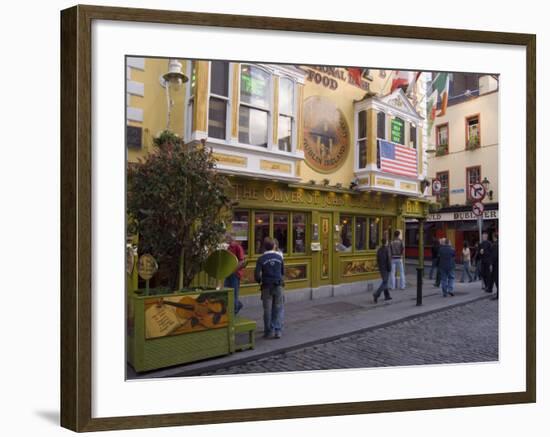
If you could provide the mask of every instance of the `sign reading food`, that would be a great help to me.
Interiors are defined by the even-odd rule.
[[[349,128],[346,120],[343,114],[337,106],[330,100],[324,97],[318,96],[314,96],[307,98],[304,104],[304,151],[306,163],[315,170],[325,173],[331,172],[339,168],[344,162],[348,154],[350,138]]]
[[[223,327],[227,326],[228,320],[226,295],[222,293],[200,293],[202,294],[147,299],[145,303],[145,338],[149,339],[181,334]]]

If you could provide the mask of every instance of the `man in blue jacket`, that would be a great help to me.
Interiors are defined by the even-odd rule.
[[[274,250],[274,243],[272,239],[267,238],[264,242],[265,251],[256,263],[255,274],[255,280],[261,285],[261,298],[263,303],[264,317],[264,338],[268,338],[273,334],[274,338],[281,338],[281,334],[283,322],[283,310],[284,298],[283,294],[284,276],[284,263],[283,258],[280,253]]]
[[[449,239],[445,238],[443,243],[440,247],[439,254],[439,269],[441,276],[441,285],[444,298],[448,295],[454,296],[453,289],[454,291],[455,267],[455,250],[450,244]]]

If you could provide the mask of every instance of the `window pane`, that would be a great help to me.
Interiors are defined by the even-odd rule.
[[[386,138],[385,131],[385,123],[386,117],[385,113],[381,112],[378,112],[377,117],[377,137],[381,139],[385,139]]]
[[[292,131],[292,119],[291,117],[280,115],[278,123],[278,142],[279,150],[290,152],[291,151]]]
[[[367,223],[367,219],[364,217],[355,217],[355,246],[356,250],[366,250]]]
[[[392,225],[392,219],[389,217],[384,217],[382,220],[382,225],[383,237],[387,242],[391,241],[392,238],[393,240],[393,233],[392,235],[393,230]]]
[[[470,146],[478,146],[479,144],[479,119],[476,117],[472,117],[474,118],[468,119],[468,129],[467,133],[468,137],[467,140]]]
[[[279,248],[283,253],[287,253],[288,227],[288,214],[280,213],[274,213],[273,218],[274,222],[273,227],[273,237],[277,241]]]
[[[442,126],[438,126],[437,129],[437,144],[440,145],[448,145],[448,128],[447,124]]]
[[[268,107],[269,103],[269,81],[270,77],[268,73],[259,68],[249,65],[241,65],[241,101],[256,106]]]
[[[279,113],[289,115],[294,115],[294,85],[292,81],[288,79],[284,78],[280,78],[279,83]]]
[[[397,117],[396,117],[391,120],[391,141],[402,145],[404,144],[404,140],[405,124],[403,120]]]
[[[341,216],[340,221],[340,225],[341,229],[340,236],[341,240],[336,246],[336,250],[341,251],[351,251],[353,238],[352,231],[353,233],[352,224],[352,217],[348,216]]]
[[[227,105],[225,100],[221,99],[210,97],[209,108],[208,135],[210,137],[222,139],[226,139],[226,117]]]
[[[414,148],[416,149],[417,147],[417,130],[415,125],[411,124],[410,127],[410,134],[409,132],[410,140],[410,145]]]
[[[249,219],[249,215],[248,211],[235,211],[234,214],[231,229],[231,233],[234,239],[240,243],[246,254],[248,254],[248,237]]]
[[[269,237],[269,223],[270,217],[269,213],[265,212],[255,212],[254,234],[255,244],[255,248],[254,253],[260,254],[265,251],[264,244],[265,238]]]
[[[211,61],[211,93],[222,96],[228,96],[228,79],[229,63],[225,61]]]
[[[367,112],[364,110],[358,113],[358,137],[359,139],[364,138],[366,138],[367,134]]]
[[[259,146],[267,147],[268,127],[268,112],[241,106],[239,109],[239,142]]]
[[[293,213],[293,227],[292,231],[293,245],[293,253],[305,253],[305,241],[306,221],[305,214],[301,213]]]
[[[367,164],[367,141],[365,140],[360,140],[359,143],[359,152],[358,150],[359,156],[359,168],[365,168]]]
[[[380,219],[378,218],[369,218],[369,249],[373,250],[377,248],[379,244],[380,236],[379,229]]]

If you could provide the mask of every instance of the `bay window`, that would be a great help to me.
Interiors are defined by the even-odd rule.
[[[211,61],[210,78],[210,93],[208,115],[208,136],[213,138],[222,139],[227,139],[227,120],[229,100],[229,63],[225,61]]]
[[[239,125],[239,142],[262,147],[267,147],[268,143],[268,138],[271,101],[271,78],[270,74],[261,68],[251,65],[245,64],[241,65],[240,88]]]
[[[281,77],[279,81],[279,89],[278,93],[279,97],[278,106],[279,111],[278,126],[278,147],[280,151],[291,152],[292,150],[292,137],[294,121],[294,82],[290,79]]]

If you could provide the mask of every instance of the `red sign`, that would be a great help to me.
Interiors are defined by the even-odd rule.
[[[436,179],[432,181],[432,193],[435,194],[439,194],[442,188],[442,184],[440,180]]]
[[[484,199],[486,192],[484,186],[480,183],[476,183],[471,185],[470,186],[470,198],[474,200],[480,201]]]
[[[484,205],[480,202],[475,202],[472,207],[472,212],[478,217],[482,215],[484,211]]]

